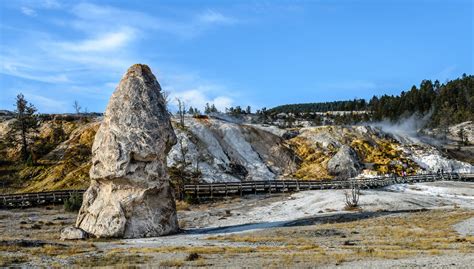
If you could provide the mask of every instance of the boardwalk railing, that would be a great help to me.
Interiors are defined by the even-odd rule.
[[[343,189],[350,188],[353,183],[363,189],[378,188],[394,184],[441,181],[465,181],[474,182],[474,174],[443,173],[445,174],[424,174],[402,177],[379,177],[367,179],[327,180],[281,180],[214,183],[188,184],[184,186],[184,190],[185,194],[200,198],[210,198],[222,196],[254,194],[263,193],[274,193],[295,192],[307,190],[334,189]],[[53,191],[32,193],[12,194],[0,195],[0,208],[24,207],[47,204],[62,203],[67,199],[75,195],[83,195],[85,190],[63,190],[61,191]]]

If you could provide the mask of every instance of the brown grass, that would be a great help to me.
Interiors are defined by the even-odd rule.
[[[268,231],[261,231],[257,233],[210,237],[206,239],[211,240],[238,242],[246,242],[265,245],[272,244],[271,251],[282,254],[281,258],[283,264],[295,264],[295,262],[326,263],[334,263],[338,264],[348,261],[368,259],[396,259],[419,255],[438,255],[450,253],[474,253],[474,236],[461,237],[453,230],[452,225],[474,216],[474,212],[470,211],[456,210],[450,211],[434,210],[425,212],[409,213],[400,215],[380,217],[341,223],[319,224],[315,226],[309,226],[297,229],[293,228],[284,228]],[[321,236],[317,231],[334,230],[341,232],[334,235]],[[287,245],[282,249],[273,246],[276,242]],[[263,247],[257,247],[254,252],[261,252]]]
[[[189,211],[190,209],[190,204],[185,201],[181,201],[177,200],[176,203],[176,209],[182,211]]]

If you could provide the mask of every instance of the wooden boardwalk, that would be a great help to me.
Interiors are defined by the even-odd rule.
[[[229,182],[221,183],[206,183],[185,185],[184,190],[186,194],[199,198],[210,198],[228,196],[269,193],[267,194],[276,193],[295,192],[307,190],[334,189],[344,189],[351,188],[351,184],[355,184],[362,189],[378,188],[394,184],[441,181],[463,181],[474,182],[474,174],[444,173],[446,174],[424,174],[402,177],[380,177],[368,179],[328,180],[284,180],[262,181]],[[62,203],[67,199],[75,195],[83,195],[85,190],[64,190],[60,191],[53,191],[32,193],[12,194],[0,195],[0,208],[8,208],[25,207],[41,205]]]

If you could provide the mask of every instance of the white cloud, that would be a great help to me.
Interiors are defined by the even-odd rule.
[[[84,40],[77,42],[62,42],[56,43],[59,47],[67,51],[80,52],[92,52],[109,51],[119,49],[124,47],[133,39],[134,35],[133,30],[129,28],[125,28],[117,32],[104,33],[103,35],[89,39]]]
[[[24,93],[26,99],[32,103],[37,107],[39,111],[65,111],[66,109],[66,103],[61,101],[56,100],[39,95],[34,94],[30,93]]]
[[[207,10],[197,16],[199,22],[200,21],[206,23],[214,23],[219,24],[217,23],[228,24],[235,23],[236,21],[234,18],[223,15],[223,14],[213,10]]]
[[[55,9],[68,7],[61,16],[47,18],[58,27],[69,27],[70,34],[58,35],[53,32],[25,29],[29,32],[15,41],[15,47],[8,43],[0,44],[0,73],[24,79],[53,84],[48,88],[59,87],[64,91],[75,96],[92,96],[97,100],[104,100],[109,97],[126,68],[136,62],[147,62],[152,65],[146,54],[141,53],[136,45],[142,40],[164,33],[177,38],[194,38],[215,26],[235,23],[237,20],[214,10],[184,14],[168,18],[155,14],[87,3],[69,4],[51,0],[25,0],[25,8],[21,12],[31,16],[45,9]],[[169,82],[163,84],[165,90],[170,90],[173,96],[182,98],[190,106],[196,107],[202,110],[206,103],[214,104],[221,110],[232,105],[235,98],[225,87],[203,79],[196,75],[178,71],[171,75],[158,78],[162,84],[167,78]],[[61,103],[38,94],[29,96],[47,111],[61,111]],[[68,104],[64,109],[71,110]]]
[[[162,89],[170,93],[170,104],[171,110],[176,110],[176,98],[179,98],[184,101],[187,107],[191,106],[202,111],[204,108],[206,103],[213,104],[220,110],[224,111],[226,107],[234,106],[234,101],[239,95],[239,91],[231,90],[227,87],[215,81],[210,81],[203,78],[196,72],[188,72],[180,70],[171,73],[161,72],[157,77],[160,82]]]
[[[233,106],[234,101],[231,98],[223,96],[219,96],[215,98],[214,98],[212,102],[219,110],[223,111],[226,109],[224,108],[228,108],[232,106]]]
[[[72,8],[72,12],[77,18],[70,24],[77,29],[83,30],[108,31],[115,29],[119,26],[126,26],[143,32],[151,30],[173,35],[182,38],[193,38],[200,35],[214,25],[232,24],[238,21],[234,18],[230,17],[213,10],[207,10],[196,14],[192,16],[184,16],[180,19],[172,19],[149,14],[144,12],[122,9],[110,6],[87,3],[79,3]]]
[[[0,69],[0,73],[6,74],[7,75],[14,76],[26,79],[43,82],[50,83],[62,83],[69,82],[69,78],[64,74],[51,75],[41,74],[37,74],[34,69],[30,67],[23,64],[2,60],[2,64]]]
[[[176,100],[178,98],[184,102],[187,108],[191,107],[197,108],[202,111],[207,103],[210,104],[214,104],[219,111],[223,111],[227,108],[233,105],[233,99],[229,97],[225,96],[221,96],[211,97],[207,96],[205,92],[195,89],[191,89],[193,90],[189,90],[177,92],[171,92],[170,97],[171,106],[174,107],[176,106]]]
[[[31,16],[36,16],[37,14],[35,10],[31,8],[27,7],[21,7],[21,11],[24,15]]]

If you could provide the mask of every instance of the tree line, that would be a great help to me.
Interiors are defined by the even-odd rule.
[[[279,106],[273,108],[265,111],[266,115],[275,115],[280,113],[305,114],[309,114],[318,112],[337,111],[368,111],[369,118],[358,115],[354,116],[363,120],[379,121],[387,119],[392,121],[396,121],[408,116],[415,114],[424,115],[430,115],[429,126],[434,127],[456,124],[465,121],[474,120],[474,76],[463,74],[460,78],[452,80],[442,84],[439,81],[423,80],[418,87],[414,85],[407,91],[403,91],[398,95],[390,95],[374,96],[368,101],[360,99],[341,101],[317,103],[291,104]],[[345,117],[352,117],[350,114]]]

